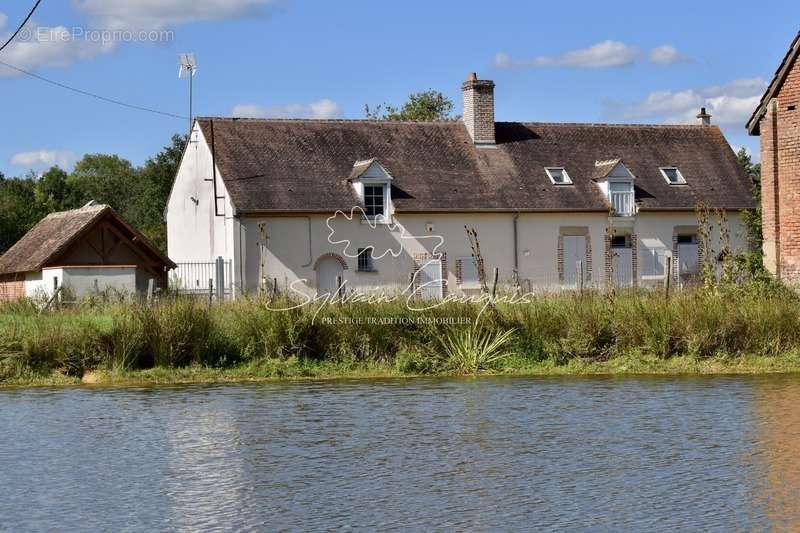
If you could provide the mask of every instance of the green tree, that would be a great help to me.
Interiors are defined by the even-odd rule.
[[[43,216],[37,204],[35,196],[35,182],[33,177],[29,176],[22,179],[0,179],[0,253],[4,252],[25,234]]]
[[[375,120],[408,121],[444,121],[458,119],[452,115],[454,107],[452,100],[440,92],[432,90],[410,94],[407,101],[399,108],[384,103],[373,108],[365,104],[365,114],[368,119]]]
[[[164,220],[164,212],[171,189],[186,143],[186,136],[176,134],[172,137],[171,142],[152,158],[148,159],[138,172],[138,191],[132,199],[126,212],[128,220],[159,248],[166,251],[166,228]]]
[[[762,228],[761,187],[761,178],[760,163],[753,163],[751,157],[745,148],[741,148],[736,154],[739,164],[745,171],[751,181],[753,195],[756,205],[756,209],[749,211],[745,211],[743,215],[743,221],[747,230],[747,238],[751,249],[760,253],[763,239]]]
[[[73,207],[77,207],[91,200],[110,205],[125,218],[126,211],[138,188],[138,172],[130,162],[116,155],[96,154],[86,154],[81,160],[77,162],[73,171],[68,178],[67,183],[75,192],[75,196],[72,202]]]
[[[163,214],[175,175],[177,171],[186,141],[186,136],[174,135],[171,142],[139,168],[116,155],[98,154],[87,154],[75,166],[74,170],[69,174],[59,167],[52,167],[39,177],[33,171],[21,178],[6,178],[0,172],[0,255],[4,252],[42,218],[51,212],[77,208],[92,200],[110,205],[135,227],[141,231],[162,250],[166,250],[166,229]]]
[[[37,179],[34,186],[35,194],[35,199],[41,211],[47,213],[72,208],[75,201],[76,191],[73,190],[68,183],[68,175],[64,170],[54,165]]]
[[[746,237],[748,244],[748,251],[737,255],[735,259],[736,267],[741,273],[743,278],[770,284],[771,278],[764,268],[763,261],[762,243],[763,239],[762,228],[761,187],[760,164],[755,164],[745,148],[741,148],[736,154],[738,162],[750,179],[752,186],[752,191],[756,206],[754,210],[746,210],[742,212],[742,220],[746,229]]]

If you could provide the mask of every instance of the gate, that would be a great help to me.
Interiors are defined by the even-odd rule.
[[[170,288],[180,294],[202,296],[206,297],[210,295],[218,300],[233,297],[232,261],[226,261],[219,257],[213,262],[184,262],[176,263],[178,267],[170,273]]]

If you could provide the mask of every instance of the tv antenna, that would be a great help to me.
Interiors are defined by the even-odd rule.
[[[180,65],[178,75],[179,79],[185,71],[187,74],[189,86],[189,133],[191,134],[193,123],[193,78],[197,70],[197,62],[194,53],[183,53],[179,55]]]

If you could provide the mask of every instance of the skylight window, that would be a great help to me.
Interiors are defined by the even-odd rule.
[[[567,172],[563,167],[546,167],[545,169],[548,176],[553,184],[558,185],[569,185],[573,183]]]
[[[660,170],[663,176],[667,182],[671,185],[677,185],[686,184],[685,180],[678,168],[674,167],[661,167]]]

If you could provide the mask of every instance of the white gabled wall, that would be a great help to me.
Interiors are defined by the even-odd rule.
[[[223,198],[217,200],[217,211],[224,216],[216,216],[215,208],[212,155],[209,141],[195,122],[191,137],[191,141],[184,152],[167,205],[166,214],[168,245],[168,256],[177,263],[190,262],[211,262],[221,255],[226,261],[234,259],[234,210],[218,168],[216,174],[216,195]]]

